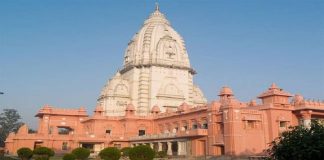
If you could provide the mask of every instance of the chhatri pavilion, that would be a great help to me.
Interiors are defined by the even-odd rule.
[[[218,94],[219,98],[208,103],[203,93],[198,86],[194,84],[193,77],[197,72],[191,67],[189,58],[183,38],[173,29],[170,23],[157,7],[130,41],[125,51],[122,68],[105,84],[97,101],[97,105],[92,115],[88,115],[84,108],[74,109],[62,109],[47,105],[43,106],[36,115],[39,120],[38,128],[36,133],[29,133],[27,125],[23,125],[16,133],[10,133],[5,143],[5,149],[11,154],[15,154],[18,148],[27,147],[33,149],[40,146],[44,146],[54,149],[56,153],[66,153],[77,147],[89,148],[94,155],[106,147],[131,147],[139,145],[148,145],[157,151],[165,151],[168,155],[193,157],[206,156],[233,155],[262,155],[270,142],[277,137],[290,126],[302,125],[309,127],[312,119],[324,119],[324,102],[307,100],[300,95],[293,95],[273,84],[258,96],[260,103],[255,100],[248,102],[242,102],[236,99],[232,90],[228,87],[221,88]]]

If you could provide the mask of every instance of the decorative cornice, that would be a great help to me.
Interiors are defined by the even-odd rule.
[[[134,68],[150,67],[154,66],[158,67],[171,68],[183,70],[187,70],[193,75],[198,73],[192,68],[188,67],[187,67],[170,65],[160,64],[141,64],[137,65],[129,65],[125,67],[118,72],[121,74],[123,74]]]

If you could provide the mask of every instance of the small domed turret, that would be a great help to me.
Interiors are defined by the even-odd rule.
[[[232,88],[230,88],[226,86],[224,86],[223,88],[222,86],[221,92],[220,90],[219,96],[228,96],[226,97],[230,96],[233,96],[234,95],[231,89]]]
[[[304,99],[302,95],[298,94],[296,94],[293,99],[293,103],[297,104],[303,101]]]
[[[159,106],[155,105],[154,105],[151,111],[152,114],[157,114],[161,112]]]
[[[183,112],[188,110],[189,109],[189,105],[188,104],[184,102],[185,103],[183,103],[179,106],[177,110],[180,112]]]
[[[135,114],[135,109],[134,105],[130,104],[129,103],[126,107],[125,112],[125,116],[134,116]]]
[[[103,115],[103,113],[104,111],[102,106],[98,105],[95,109],[94,112],[95,116],[99,116]]]

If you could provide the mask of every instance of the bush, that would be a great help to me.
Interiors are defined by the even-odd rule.
[[[40,147],[35,149],[34,148],[33,154],[34,152],[35,158],[37,160],[48,160],[50,156],[51,157],[55,155],[55,153],[52,149],[45,147]]]
[[[63,156],[63,160],[75,160],[76,158],[76,156],[74,154],[68,153]]]
[[[128,157],[129,155],[129,151],[133,148],[129,147],[125,147],[121,149],[122,155]]]
[[[75,149],[72,151],[72,155],[73,153],[76,157],[76,159],[83,160],[88,158],[90,154],[90,150],[85,148],[80,147]]]
[[[17,153],[18,157],[22,159],[23,160],[29,160],[33,155],[33,151],[29,148],[24,147],[19,149],[18,148]]]
[[[155,155],[155,154],[154,150],[149,147],[150,146],[144,145],[139,145],[141,146],[137,146],[133,148],[129,151],[129,156],[130,160],[153,160],[153,159]]]
[[[165,151],[159,151],[157,152],[156,153],[156,158],[163,158],[167,157],[167,152]]]
[[[277,139],[272,142],[271,143],[270,147],[267,151],[269,155],[272,159],[281,160],[293,159],[298,160],[307,160],[324,159],[324,125],[316,121],[311,122],[311,128],[306,128],[302,126],[293,127],[290,131],[283,132],[281,136]]]
[[[106,160],[119,160],[121,156],[121,154],[119,150],[115,147],[109,147],[107,148],[106,148],[100,151],[99,155],[101,159]]]

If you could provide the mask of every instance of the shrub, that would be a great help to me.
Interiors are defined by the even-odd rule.
[[[156,158],[163,158],[167,157],[167,152],[165,151],[159,151],[157,152],[156,153]]]
[[[155,154],[154,150],[149,147],[150,146],[144,145],[139,145],[141,146],[137,146],[133,148],[129,151],[129,156],[130,160],[153,160],[153,159],[155,155]]]
[[[76,158],[76,156],[74,154],[68,153],[63,156],[63,160],[75,160]]]
[[[76,159],[83,160],[88,158],[90,154],[90,150],[85,148],[80,147],[75,149],[72,151],[72,155],[73,153],[76,157]]]
[[[319,123],[318,121],[313,121],[311,124],[311,128],[306,128],[302,126],[292,127],[291,130],[282,133],[282,135],[277,139],[271,142],[270,148],[267,151],[270,157],[270,158],[278,160],[296,159],[297,160],[307,160],[324,159],[324,125]]]
[[[99,155],[101,159],[106,160],[119,160],[121,156],[121,154],[119,150],[115,147],[109,147],[107,148],[106,148],[100,151]]]
[[[129,151],[133,148],[129,147],[125,147],[121,149],[122,155],[128,157],[129,155]]]
[[[40,147],[35,149],[34,148],[33,154],[34,152],[35,158],[37,160],[48,160],[50,156],[51,157],[55,155],[55,153],[52,149],[45,147]]]
[[[19,149],[18,148],[17,153],[18,157],[22,159],[22,160],[26,160],[30,159],[33,155],[33,151],[29,148],[24,147]]]

